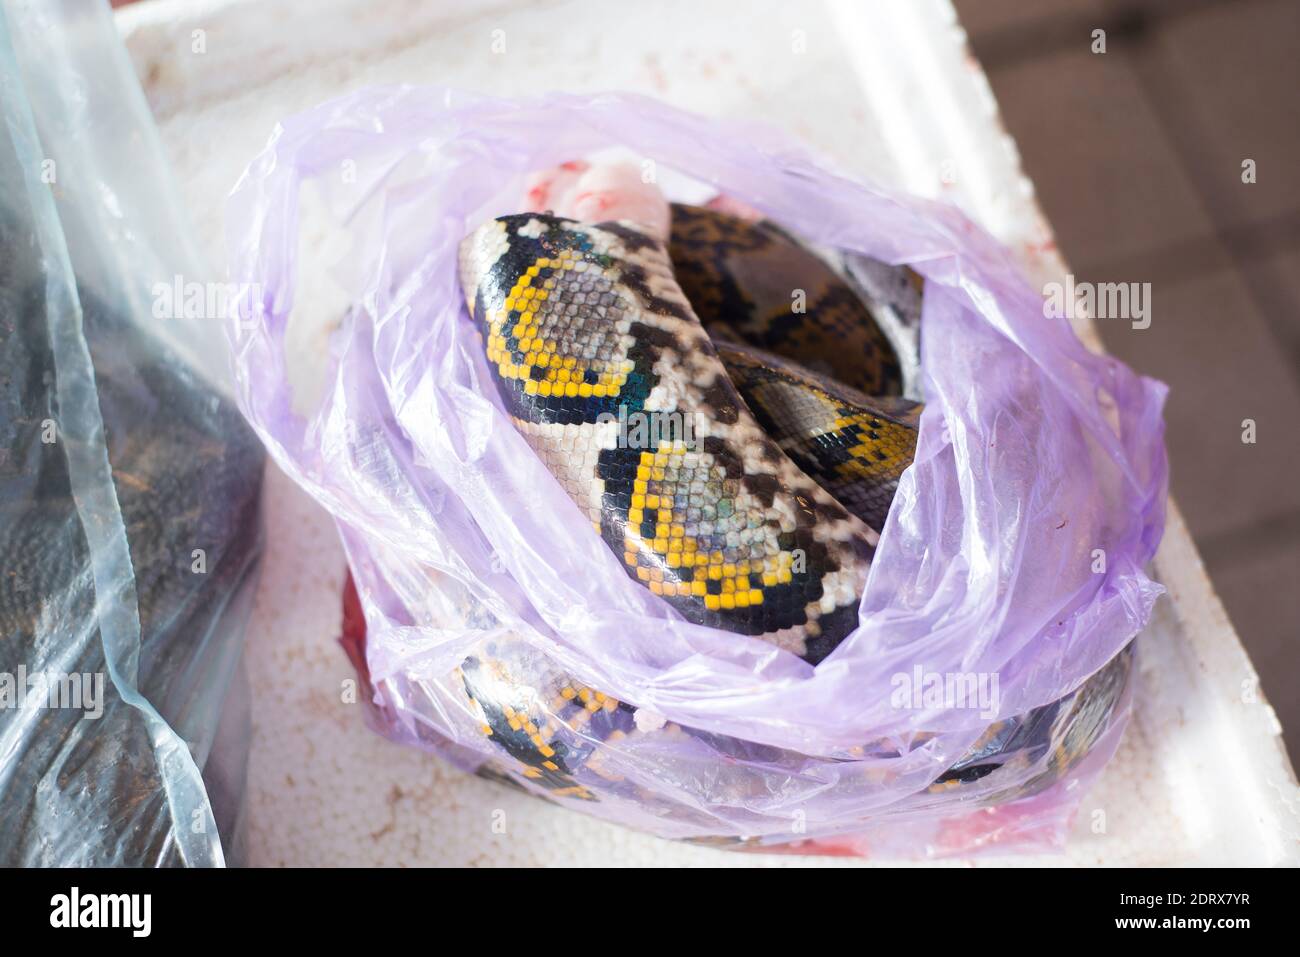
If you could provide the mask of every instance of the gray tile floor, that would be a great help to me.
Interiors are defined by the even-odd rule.
[[[1109,351],[1172,386],[1166,418],[1174,489],[1214,582],[1283,722],[1293,761],[1300,765],[1300,4],[1292,0],[954,0],[975,54],[983,64],[1067,260],[1080,281],[1152,283],[1152,323],[1144,331],[1116,319],[1100,323]],[[1106,53],[1091,52],[1095,29],[1106,30]],[[1242,183],[1242,162],[1254,159],[1257,182]],[[1246,418],[1255,421],[1256,443],[1241,440]]]

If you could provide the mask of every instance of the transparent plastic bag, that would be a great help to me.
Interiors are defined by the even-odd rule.
[[[153,310],[155,288],[179,275],[203,279],[170,191],[155,131],[107,5],[61,2],[6,2],[0,12],[0,75],[5,123],[0,139],[0,243],[0,534],[6,572],[0,582],[0,863],[9,866],[215,866],[237,857],[249,733],[240,654],[262,550],[260,490],[265,455],[234,405],[211,384],[228,376],[218,321],[156,319]],[[203,371],[181,357],[177,342],[208,358]]]
[[[1114,749],[1128,712],[1131,645],[1162,589],[1143,573],[1163,530],[1166,472],[1161,414],[1165,388],[1083,348],[1067,324],[1050,319],[1005,252],[952,207],[891,194],[827,171],[778,132],[693,116],[641,98],[611,94],[503,102],[436,88],[364,89],[285,120],[235,188],[227,214],[234,278],[261,293],[246,303],[252,320],[232,328],[240,404],[282,468],[337,517],[364,616],[364,643],[353,607],[348,644],[374,687],[375,719],[384,733],[601,817],[684,840],[858,853],[943,853],[983,847],[1058,843],[1085,784]],[[903,476],[870,571],[856,630],[816,667],[760,641],[691,624],[629,576],[501,410],[457,277],[457,247],[487,217],[517,213],[524,175],[613,147],[629,150],[655,168],[748,205],[815,246],[916,270],[924,277],[921,391],[926,402],[915,461]],[[283,342],[296,297],[299,190],[315,181],[338,222],[351,233],[352,309],[335,337],[324,395],[302,415]],[[924,700],[902,707],[891,692],[912,673],[998,677],[997,707],[979,711]],[[338,169],[353,171],[350,188],[338,188]]]

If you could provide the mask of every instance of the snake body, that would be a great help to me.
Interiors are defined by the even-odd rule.
[[[800,362],[805,368],[872,396],[900,393],[902,384],[899,358],[865,304],[824,261],[769,220],[753,222],[705,208],[673,204],[669,250],[676,277],[708,333],[717,341],[738,341]]]
[[[93,363],[105,445],[128,542],[141,630],[138,687],[182,737],[195,742],[208,740],[218,724],[220,701],[203,687],[229,680],[231,629],[243,626],[261,553],[260,488],[263,455],[240,413],[130,320],[80,288],[83,330]],[[0,547],[7,561],[0,582],[0,673],[105,674],[106,665],[96,601],[120,602],[126,582],[116,581],[110,594],[97,595],[82,514],[74,502],[63,435],[49,442],[48,423],[61,421],[55,386],[58,377],[44,285],[29,282],[37,268],[12,262],[0,281],[0,443],[10,454],[0,456]],[[11,710],[0,713],[0,730],[7,739],[0,777],[0,863],[12,866],[180,864],[173,827],[192,825],[170,808],[157,745],[137,710],[122,700],[106,678],[102,717],[84,721],[81,709],[41,708],[27,728]],[[226,828],[235,807],[217,807],[224,795],[213,791],[212,801],[219,825]],[[204,552],[203,572],[195,573],[194,549]],[[15,239],[9,250],[27,248]]]
[[[502,401],[520,431],[633,577],[696,622],[769,640],[817,664],[855,627],[861,588],[900,477],[914,456],[918,421],[920,282],[912,270],[845,255],[835,268],[778,227],[706,209],[673,206],[671,241],[666,245],[627,222],[591,224],[537,212],[504,217],[481,226],[461,244],[461,280]],[[811,758],[674,726],[641,730],[634,707],[581,684],[525,642],[492,638],[461,665],[459,679],[484,731],[515,763],[491,771],[508,778],[511,769],[556,796],[596,800],[601,751],[640,733],[685,734],[712,750],[721,769],[759,757],[768,769],[802,774]],[[979,803],[990,804],[1038,791],[1069,770],[1103,732],[1127,682],[1130,655],[1125,653],[1070,695],[1018,717],[997,722],[925,792],[939,797],[953,788],[975,789]],[[703,446],[692,451],[676,440],[628,449],[605,415],[625,411],[691,413],[703,422]],[[731,801],[765,793],[773,783],[756,770],[727,772]],[[996,770],[1029,766],[1045,757],[1045,768],[1028,783],[1000,786]],[[897,745],[863,742],[863,756],[897,754]],[[629,796],[641,804],[663,798],[635,787]],[[805,292],[804,311],[792,310],[791,288]],[[601,793],[628,785],[607,779]]]
[[[728,374],[761,426],[798,467],[870,528],[882,531],[900,478],[914,458],[921,404],[895,397],[869,397],[785,359],[749,347],[721,341],[716,346]]]
[[[847,511],[794,464],[749,412],[677,283],[663,244],[624,224],[584,224],[547,215],[520,214],[491,221],[472,234],[463,246],[461,272],[501,397],[518,428],[632,575],[691,621],[768,640],[816,664],[857,625],[858,603],[878,534]],[[610,418],[645,414],[696,425],[693,442],[655,437],[638,444]]]

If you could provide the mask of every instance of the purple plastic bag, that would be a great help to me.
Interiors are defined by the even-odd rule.
[[[368,624],[367,663],[385,733],[437,750],[466,767],[498,766],[501,757],[455,677],[460,664],[486,646],[540,671],[556,668],[636,709],[636,732],[614,743],[574,736],[588,752],[586,811],[671,837],[772,843],[870,831],[884,822],[921,821],[917,839],[934,849],[938,826],[972,809],[1019,799],[1030,842],[1056,842],[1086,779],[1113,750],[1128,710],[1123,679],[1090,741],[1093,752],[1058,781],[1044,783],[1042,754],[967,788],[939,787],[941,774],[1003,721],[1061,700],[1114,659],[1143,628],[1162,589],[1143,573],[1163,533],[1166,471],[1161,414],[1165,387],[1085,349],[1064,320],[1044,318],[1043,303],[999,246],[952,207],[895,195],[827,172],[779,132],[697,117],[633,95],[554,96],[507,102],[433,88],[364,89],[285,120],[233,191],[227,217],[233,280],[255,290],[232,332],[242,408],[282,468],[337,517]],[[811,242],[911,267],[925,277],[922,387],[926,403],[915,462],[903,477],[870,572],[858,629],[816,668],[761,641],[690,624],[629,576],[502,411],[457,279],[457,244],[486,217],[519,212],[522,176],[614,145],[742,201]],[[353,308],[333,340],[335,362],[322,399],[307,418],[295,413],[283,343],[296,292],[299,186],[315,179],[352,235]],[[996,707],[976,709],[897,700],[900,675],[996,675]],[[338,190],[340,167],[356,181]]]

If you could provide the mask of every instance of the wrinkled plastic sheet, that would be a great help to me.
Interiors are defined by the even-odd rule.
[[[0,86],[5,124],[0,132],[0,244],[0,531],[5,573],[0,581],[0,861],[7,866],[214,866],[237,858],[249,731],[240,655],[261,552],[260,487],[264,454],[234,405],[209,385],[225,368],[197,369],[167,342],[221,344],[218,321],[163,325],[153,315],[154,287],[178,274],[203,281],[170,195],[156,135],[106,3],[8,1],[0,11]]]
[[[938,778],[998,723],[1065,700],[1120,655],[1144,626],[1162,589],[1143,572],[1162,535],[1167,481],[1161,415],[1165,387],[1083,347],[1064,320],[1053,320],[1002,249],[953,207],[902,196],[840,176],[780,132],[694,116],[639,97],[555,95],[514,103],[432,88],[363,89],[284,120],[237,185],[228,207],[228,242],[235,279],[250,289],[243,320],[232,327],[240,404],[284,471],[333,513],[345,543],[366,623],[365,659],[381,731],[439,752],[465,767],[498,773],[501,761],[455,676],[465,659],[487,650],[539,675],[556,667],[634,707],[648,729],[614,743],[586,740],[594,814],[671,837],[769,843],[832,838],[848,850],[963,851],[989,844],[1058,844],[1085,783],[1113,751],[1128,711],[1126,683],[1093,721],[1091,750],[1057,781],[1044,775],[1048,755],[1033,755],[970,787],[938,787]],[[902,478],[861,602],[859,627],[817,668],[759,641],[690,624],[632,580],[514,428],[498,402],[455,274],[459,240],[487,217],[517,212],[524,174],[613,147],[629,150],[665,172],[747,203],[812,243],[911,267],[924,276],[922,387],[926,403],[915,462]],[[295,395],[285,343],[298,281],[300,189],[310,181],[352,241],[346,272],[355,304],[332,341],[334,362],[320,397]],[[941,705],[899,708],[890,696],[896,676],[922,672],[998,676],[996,714]]]

